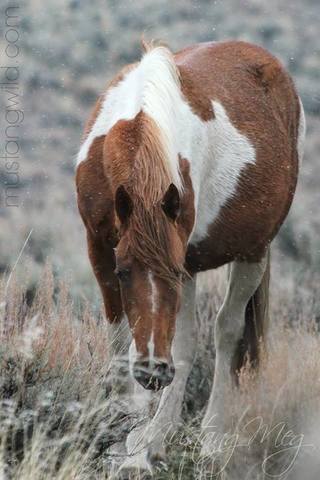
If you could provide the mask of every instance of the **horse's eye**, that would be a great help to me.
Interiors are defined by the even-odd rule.
[[[131,272],[130,269],[122,269],[116,268],[115,272],[114,272],[118,279],[122,282],[127,281],[130,277]]]

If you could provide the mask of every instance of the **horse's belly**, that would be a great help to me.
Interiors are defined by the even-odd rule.
[[[282,170],[284,173],[281,179],[280,173],[274,181],[265,174],[259,176],[260,185],[255,182],[256,166],[252,165],[246,168],[245,173],[238,182],[235,193],[225,204],[221,206],[211,222],[207,225],[205,232],[195,225],[194,232],[201,232],[201,237],[191,237],[189,244],[187,258],[187,263],[191,271],[200,271],[215,268],[234,260],[258,261],[263,255],[266,248],[273,239],[286,216],[292,201],[295,189],[297,174],[297,162],[293,158],[290,164],[290,168]]]

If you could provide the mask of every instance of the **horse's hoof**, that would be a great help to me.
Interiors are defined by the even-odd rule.
[[[226,479],[224,470],[221,465],[218,459],[207,457],[201,459],[197,465],[197,480],[222,480]]]
[[[118,475],[114,477],[113,476],[114,480],[150,480],[153,478],[153,474],[151,473],[150,469],[146,470],[138,467],[128,466],[129,467],[124,467],[119,470],[117,474]]]
[[[155,457],[152,457],[151,462],[153,470],[153,472],[157,473],[161,473],[169,471],[168,470],[168,466],[166,462],[162,458],[153,456]]]
[[[154,470],[159,472],[168,470],[168,466],[166,462],[166,454],[164,449],[159,449],[155,450],[155,449],[151,447],[149,451],[147,456],[149,464],[151,465]]]
[[[151,465],[145,457],[143,458],[127,458],[123,464],[119,467],[117,474],[114,478],[116,480],[149,480],[153,478],[153,470]]]

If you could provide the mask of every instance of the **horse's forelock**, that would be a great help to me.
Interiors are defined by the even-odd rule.
[[[186,273],[184,266],[184,257],[180,250],[182,247],[174,231],[174,227],[164,213],[160,205],[157,205],[152,208],[147,208],[141,201],[135,202],[135,207],[131,217],[128,229],[128,239],[130,252],[135,258],[153,272],[155,275],[169,283],[173,288],[177,288],[181,282],[181,279]]]

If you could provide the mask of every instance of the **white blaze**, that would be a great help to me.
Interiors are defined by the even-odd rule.
[[[150,296],[151,312],[152,316],[158,311],[158,293],[156,284],[154,280],[154,276],[152,272],[150,270],[148,273],[148,278],[150,286]],[[151,317],[152,326],[150,338],[148,344],[148,348],[149,356],[150,360],[154,359],[154,354],[155,348],[154,341],[153,320],[153,318]]]
[[[158,306],[158,294],[156,285],[154,279],[153,273],[150,270],[148,273],[148,277],[151,289],[150,301],[151,303],[151,310],[153,314],[157,312]]]

